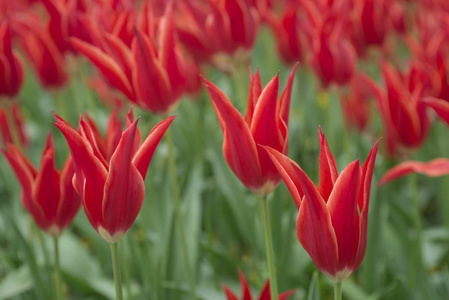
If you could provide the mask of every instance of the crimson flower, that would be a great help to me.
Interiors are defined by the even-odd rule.
[[[316,187],[304,171],[293,161],[278,151],[269,147],[264,147],[284,180],[299,210],[296,227],[296,231],[299,242],[308,253],[319,270],[334,281],[341,282],[352,274],[360,265],[364,257],[366,249],[369,199],[373,169],[377,152],[378,142],[374,146],[362,167],[357,160],[352,162],[339,174],[337,170],[335,160],[328,146],[326,139],[320,128],[319,185]]]
[[[4,21],[0,22],[0,96],[14,97],[19,91],[23,83],[24,77],[23,67],[22,62],[17,53],[12,50],[12,45],[11,30],[8,23],[5,19]]]
[[[47,138],[41,161],[40,169],[36,170],[29,160],[22,154],[18,148],[11,144],[7,144],[7,150],[3,149],[1,150],[14,172],[22,188],[21,198],[23,206],[32,216],[39,227],[54,237],[58,237],[71,223],[79,209],[80,205],[80,198],[73,187],[72,180],[74,173],[74,167],[70,155],[59,172],[55,167],[54,154],[55,154],[53,141],[50,133]]]
[[[272,192],[280,182],[280,177],[275,167],[263,149],[258,145],[267,145],[285,154],[288,152],[288,123],[291,92],[296,64],[288,79],[287,86],[278,100],[279,79],[277,74],[262,91],[259,71],[254,76],[251,72],[250,88],[248,98],[248,107],[245,117],[241,116],[239,112],[232,104],[225,94],[211,82],[204,80],[222,128],[224,134],[223,151],[225,159],[234,173],[249,190],[262,197],[266,196]]]
[[[240,282],[241,286],[242,300],[251,300],[253,299],[248,283],[245,278],[242,272],[239,270],[239,274]],[[271,300],[270,287],[269,280],[267,280],[257,300]],[[228,300],[237,300],[239,299],[227,286],[224,285],[222,286]],[[278,300],[287,300],[290,296],[294,294],[295,290],[290,290],[279,295]]]
[[[16,103],[14,103],[8,107],[0,107],[0,139],[5,146],[9,143],[14,143],[13,136],[14,129],[18,136],[18,141],[22,145],[26,146],[28,143],[28,137],[25,132],[24,127],[24,119],[21,113],[19,105]]]
[[[384,124],[388,150],[390,155],[396,154],[401,147],[410,148],[415,148],[420,146],[426,138],[431,125],[426,106],[422,100],[423,83],[415,86],[409,84],[412,74],[407,74],[410,76],[405,76],[396,70],[387,63],[382,63],[382,69],[383,75],[386,86],[386,92],[381,89],[371,78],[364,77],[375,97],[377,106],[381,115]]]
[[[55,88],[62,87],[68,80],[68,75],[66,69],[66,63],[63,55],[58,48],[47,29],[42,26],[38,16],[29,11],[21,18],[17,18],[17,20],[14,24],[14,31],[19,38],[20,43],[29,61],[33,67],[42,86],[46,88]]]
[[[105,47],[97,47],[75,38],[71,39],[72,45],[95,65],[112,86],[118,90],[132,102],[138,106],[153,113],[165,115],[177,105],[181,96],[184,92],[186,87],[186,74],[183,57],[176,38],[173,20],[173,8],[169,5],[159,23],[153,22],[151,12],[147,5],[142,11],[146,28],[136,28],[134,37],[130,50],[119,37],[107,33],[103,35]]]
[[[132,111],[127,115],[127,129],[121,134],[121,127],[114,121],[109,122],[106,139],[101,140],[97,129],[82,118],[79,125],[81,134],[66,123],[63,119],[56,115],[56,125],[66,138],[75,166],[75,177],[73,181],[76,189],[82,197],[82,201],[86,215],[96,231],[110,243],[117,243],[131,227],[141,208],[145,194],[144,180],[152,157],[163,135],[173,120],[175,116],[165,119],[156,125],[142,144],[140,139],[141,135],[137,127],[138,120],[134,121]],[[121,137],[117,143],[117,136]]]

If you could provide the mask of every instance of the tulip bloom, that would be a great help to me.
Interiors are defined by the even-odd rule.
[[[247,188],[259,196],[264,197],[271,193],[280,182],[280,177],[275,167],[263,149],[258,145],[267,145],[285,154],[288,152],[288,121],[291,92],[296,65],[290,74],[286,88],[277,101],[279,82],[278,74],[273,78],[262,91],[259,72],[249,74],[251,79],[248,100],[248,108],[244,119],[223,92],[212,83],[204,79],[204,81],[219,119],[224,135],[223,151],[225,159],[234,173]]]
[[[253,298],[248,283],[245,278],[242,272],[239,270],[239,274],[240,282],[241,286],[242,300],[252,300]],[[267,280],[257,300],[271,300],[269,279]],[[239,299],[227,286],[224,285],[222,286],[228,300],[237,300]],[[290,290],[279,295],[278,300],[287,300],[290,296],[294,294],[295,290]]]
[[[299,210],[296,227],[297,236],[300,243],[308,253],[320,271],[330,278],[337,282],[341,282],[352,274],[360,265],[364,257],[366,249],[369,199],[372,175],[378,146],[377,141],[363,166],[359,166],[359,160],[352,162],[339,174],[337,170],[334,158],[329,148],[325,137],[320,130],[319,185],[316,187],[304,171],[293,161],[273,148],[264,147],[284,180]]]
[[[86,215],[96,231],[110,243],[117,243],[131,227],[141,208],[144,199],[145,191],[144,181],[152,156],[163,135],[173,120],[175,116],[165,119],[156,125],[142,144],[140,139],[141,135],[137,127],[138,120],[134,121],[132,111],[127,115],[127,128],[123,133],[115,121],[110,122],[106,139],[111,143],[99,141],[98,132],[90,123],[80,119],[80,134],[57,115],[55,124],[65,137],[72,155],[76,172],[74,180],[74,184],[77,190],[82,196],[82,201]],[[117,135],[121,135],[119,141],[115,143]]]
[[[110,85],[116,88],[132,102],[143,109],[159,114],[164,115],[176,107],[186,87],[186,75],[184,59],[176,38],[173,17],[172,5],[169,5],[159,24],[152,22],[152,15],[148,6],[144,6],[142,17],[147,28],[136,28],[131,50],[118,37],[111,34],[103,34],[105,49],[94,46],[75,38],[71,39],[72,46],[89,59],[99,70],[108,81]]]
[[[17,135],[18,140],[15,142],[20,142],[20,144],[26,146],[28,143],[28,138],[25,132],[24,127],[24,119],[21,114],[20,107],[15,103],[8,107],[4,108],[0,107],[0,140],[5,146],[9,143],[14,143],[13,135],[15,130],[18,136]],[[10,115],[10,118],[7,116]]]
[[[23,83],[24,77],[22,62],[16,52],[12,50],[12,43],[10,26],[6,20],[0,22],[0,97],[2,96],[13,97],[17,95]]]
[[[378,108],[384,124],[388,150],[390,155],[394,155],[402,147],[411,148],[415,148],[420,146],[426,138],[431,126],[431,121],[428,115],[426,106],[421,98],[423,89],[422,82],[419,86],[407,85],[411,76],[404,79],[402,74],[394,70],[388,63],[382,63],[382,69],[384,78],[386,85],[386,93],[375,83],[368,77],[363,78],[374,94]]]
[[[1,150],[14,172],[18,180],[22,187],[21,199],[24,207],[32,216],[38,226],[52,236],[56,238],[69,226],[79,209],[80,205],[80,198],[73,187],[72,180],[74,173],[74,167],[70,155],[64,164],[61,171],[55,170],[54,153],[54,145],[50,133],[47,138],[45,147],[42,156],[40,169],[36,170],[29,160],[22,154],[18,148],[11,144],[7,144],[7,150],[3,149]]]

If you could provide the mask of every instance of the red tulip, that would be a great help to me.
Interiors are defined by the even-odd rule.
[[[173,120],[174,116],[162,121],[156,125],[142,144],[140,140],[140,133],[137,127],[138,120],[133,121],[132,110],[127,117],[127,129],[121,134],[121,128],[113,121],[109,121],[108,132],[105,142],[100,140],[96,129],[89,123],[80,118],[80,130],[81,134],[67,124],[63,119],[56,115],[56,125],[66,138],[74,162],[76,174],[74,180],[75,187],[82,196],[82,201],[86,215],[96,231],[110,243],[117,243],[131,227],[141,208],[144,199],[145,191],[144,181],[152,156],[164,133]],[[120,140],[116,143],[116,135],[121,135]]]
[[[330,151],[325,136],[319,131],[320,142],[320,155],[319,160],[320,166],[319,185],[316,187],[308,176],[295,162],[276,150],[269,147],[265,147],[269,155],[285,182],[299,210],[297,220],[296,231],[299,242],[309,254],[319,270],[335,281],[340,282],[350,276],[360,265],[364,257],[366,248],[369,198],[373,169],[377,152],[378,142],[374,146],[363,166],[359,166],[359,160],[352,162],[339,174],[337,170],[334,158]]]
[[[177,30],[181,41],[197,61],[205,61],[210,60],[215,54],[233,54],[240,49],[248,52],[253,46],[256,38],[260,22],[260,17],[255,7],[245,1],[237,0],[216,0],[208,1],[208,5],[204,5],[199,1],[184,0],[180,2],[179,8],[180,12],[177,24]]]
[[[38,17],[29,12],[22,18],[14,23],[14,29],[18,36],[21,43],[22,47],[34,69],[42,86],[46,88],[57,88],[63,86],[68,80],[68,75],[66,71],[66,63],[62,54],[51,37],[48,31],[42,27],[38,18]]]
[[[340,97],[342,109],[344,116],[344,120],[348,128],[354,127],[360,131],[363,131],[369,123],[371,118],[370,114],[369,95],[370,97],[369,89],[363,81],[360,76],[356,76],[351,82],[350,87],[350,94],[343,95]]]
[[[254,75],[250,75],[251,79],[248,100],[248,108],[244,119],[223,92],[211,82],[204,80],[224,133],[223,153],[228,164],[234,173],[249,190],[262,197],[266,196],[272,192],[280,182],[280,177],[275,167],[263,149],[258,145],[268,145],[285,154],[288,152],[288,120],[291,92],[296,64],[289,77],[285,90],[276,102],[279,86],[278,74],[272,79],[262,92],[259,71]]]
[[[156,25],[151,20],[150,12],[145,9],[143,17],[149,19],[143,23],[151,25],[150,32],[145,34],[144,29],[136,29],[131,51],[116,35],[104,34],[105,49],[88,44],[76,38],[71,40],[74,47],[91,61],[108,81],[113,86],[121,92],[131,101],[142,108],[158,114],[166,114],[176,106],[186,87],[186,75],[183,57],[176,39],[173,18],[172,6],[168,6],[164,16],[159,23],[157,39],[156,41]]]
[[[427,113],[427,109],[421,98],[423,87],[422,83],[411,91],[407,78],[396,71],[387,63],[382,63],[382,69],[384,78],[386,85],[386,93],[381,89],[368,77],[364,77],[374,94],[378,108],[384,123],[385,131],[387,138],[388,148],[390,155],[395,154],[401,147],[412,148],[419,147],[425,139],[431,126],[431,122]]]
[[[242,272],[239,270],[239,275],[241,286],[242,300],[252,300],[253,298],[248,283],[245,278]],[[269,280],[267,280],[257,300],[271,300],[270,287]],[[226,294],[227,300],[237,300],[239,299],[227,286],[223,285],[222,287]],[[290,290],[279,295],[278,300],[287,300],[290,296],[294,294],[295,290]]]
[[[331,83],[335,83],[339,85],[344,85],[349,82],[354,74],[356,61],[356,52],[352,45],[344,36],[344,25],[343,21],[330,18],[323,21],[314,31],[311,42],[312,50],[310,61],[311,66],[321,81],[323,87],[328,87]]]
[[[12,43],[10,25],[9,27],[8,21],[4,20],[5,21],[0,22],[0,97],[2,96],[13,97],[17,95],[23,83],[24,77],[23,67],[22,62],[20,58],[16,52],[12,50]]]
[[[25,132],[24,127],[24,119],[21,114],[19,106],[13,103],[9,108],[4,108],[0,107],[0,139],[5,146],[9,143],[14,143],[13,134],[14,129],[18,135],[17,137],[20,144],[26,146],[28,143],[28,138]],[[9,112],[6,110],[10,110]]]
[[[379,182],[379,186],[385,185],[387,183],[396,179],[407,175],[413,173],[423,174],[430,177],[438,177],[449,174],[449,159],[445,158],[437,158],[427,163],[416,161],[406,161],[397,165],[391,169],[386,172]]]
[[[72,178],[74,173],[74,169],[71,157],[69,156],[64,165],[61,171],[55,169],[53,141],[49,133],[42,156],[40,169],[36,170],[29,160],[12,144],[7,144],[7,150],[1,150],[14,172],[18,180],[22,187],[21,199],[24,207],[32,216],[39,227],[54,237],[58,237],[71,223],[79,209],[80,205],[80,198],[75,191],[72,184]]]

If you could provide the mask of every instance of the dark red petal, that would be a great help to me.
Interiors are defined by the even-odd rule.
[[[44,154],[42,158],[40,168],[32,186],[32,196],[34,205],[39,206],[49,224],[56,224],[57,214],[60,198],[60,181],[59,174],[55,168],[54,155],[54,150],[51,142],[51,138],[47,139],[50,145],[44,150]]]
[[[80,195],[78,195],[74,188],[72,181],[75,172],[71,156],[69,156],[66,161],[61,171],[60,178],[61,201],[60,201],[57,214],[57,223],[60,228],[64,229],[69,226],[76,215],[79,209],[81,204],[80,199]]]
[[[153,155],[160,141],[168,128],[176,116],[172,116],[158,123],[151,131],[148,136],[143,143],[136,153],[134,157],[132,162],[136,167],[143,179],[145,179],[149,165],[151,161]]]
[[[103,221],[102,210],[103,190],[107,176],[107,171],[103,165],[93,154],[90,146],[81,136],[60,117],[55,115],[57,122],[55,125],[61,131],[65,137],[71,153],[75,168],[77,183],[77,189],[79,192],[84,194],[83,197],[85,212],[95,229],[97,229],[98,223]]]
[[[247,281],[242,272],[239,269],[239,272],[238,270],[241,287],[241,290],[242,300],[252,300],[251,292]]]
[[[247,111],[245,115],[245,120],[250,128],[251,126],[252,120],[255,108],[256,105],[262,91],[261,85],[261,81],[259,72],[258,68],[255,75],[252,74],[251,69],[250,72],[250,84],[248,96],[248,100]]]
[[[276,150],[269,147],[262,147],[266,150],[270,158],[274,164],[280,174],[291,194],[299,211],[299,209],[304,193],[302,189],[301,184],[294,168],[293,167],[296,163],[283,154]]]
[[[227,299],[228,300],[238,300],[238,297],[226,286],[222,285],[222,287],[225,292]]]
[[[118,234],[123,234],[127,232],[133,223],[139,212],[142,205],[145,193],[145,188],[143,179],[136,167],[132,164],[133,148],[138,119],[123,132],[122,137],[114,153],[111,158],[109,172],[104,188],[104,194],[102,210],[103,214],[103,221],[101,225],[111,236]],[[117,242],[115,239],[108,242]]]
[[[208,81],[204,80],[221,125],[224,133],[223,153],[231,169],[247,188],[251,190],[256,190],[263,186],[262,176],[255,142],[249,129],[245,121],[236,108],[231,103],[221,90],[218,89],[215,85]]]
[[[338,268],[338,247],[336,235],[332,225],[331,217],[325,202],[315,187],[313,183],[303,170],[297,166],[293,165],[305,195],[300,207],[297,219],[296,231],[298,239],[303,247],[308,253],[316,265],[318,269],[328,276],[333,277],[337,274]]]
[[[335,184],[328,200],[327,205],[332,220],[332,224],[337,239],[339,264],[338,271],[341,271],[347,268],[351,269],[356,258],[359,244],[359,217],[357,208],[357,204],[361,183],[361,169],[358,160],[351,163],[342,171]]]
[[[70,38],[72,46],[89,59],[109,81],[109,82],[126,96],[129,100],[135,99],[133,89],[124,72],[116,61],[113,60],[113,58],[102,51],[97,47],[91,45],[75,38]]]
[[[360,213],[360,241],[356,259],[353,269],[356,270],[361,263],[364,257],[366,249],[367,235],[368,218],[369,198],[370,194],[373,171],[376,157],[377,154],[379,139],[374,146],[365,162],[362,167],[362,188],[360,189],[360,193],[358,197],[358,206]]]
[[[336,165],[335,160],[330,150],[325,136],[322,132],[320,126],[319,129],[320,150],[319,163],[319,184],[317,188],[320,194],[327,203],[330,194],[331,194],[335,183],[338,177],[338,171]]]

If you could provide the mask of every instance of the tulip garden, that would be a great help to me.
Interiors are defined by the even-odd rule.
[[[0,0],[0,300],[97,299],[300,300],[342,299],[353,300],[449,299],[449,32],[449,0],[433,0]]]

